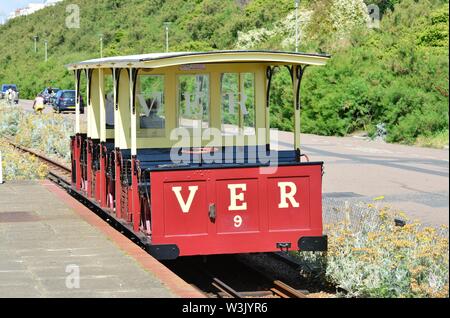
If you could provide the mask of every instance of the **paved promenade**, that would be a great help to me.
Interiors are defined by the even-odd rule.
[[[73,200],[65,191],[48,181],[36,182],[23,181],[0,184],[0,297],[202,297],[199,293],[166,268],[79,203]]]

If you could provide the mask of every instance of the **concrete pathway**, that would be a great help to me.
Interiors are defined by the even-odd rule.
[[[149,270],[152,266],[159,271],[165,271],[166,278],[173,279],[165,268],[157,268],[159,263],[144,252],[140,253],[137,246],[117,232],[115,236],[122,236],[124,250],[117,245],[117,238],[109,237],[95,226],[89,223],[73,210],[77,203],[66,204],[71,198],[61,190],[48,191],[53,185],[37,182],[24,181],[20,182],[10,182],[0,185],[0,297],[180,297]],[[97,218],[97,222],[103,222],[108,228],[109,226],[91,212],[90,218]],[[77,271],[79,271],[79,289],[76,280]],[[185,285],[185,291],[189,290],[190,286]],[[200,296],[193,291],[192,296]],[[146,269],[146,262],[151,264]]]

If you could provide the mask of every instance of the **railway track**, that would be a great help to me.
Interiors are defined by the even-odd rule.
[[[247,265],[238,261],[242,266],[239,272],[239,276],[259,277],[252,283],[242,280],[240,290],[230,287],[236,282],[225,283],[223,278],[218,278],[216,274],[211,274],[211,268],[207,268],[203,266],[180,266],[185,270],[189,268],[193,271],[186,273],[180,273],[176,266],[177,262],[183,264],[185,260],[177,260],[170,262],[166,265],[184,279],[189,279],[196,276],[206,278],[209,288],[204,287],[205,282],[201,282],[193,283],[210,297],[227,298],[307,298],[308,296],[300,290],[294,288],[279,280],[266,277],[261,273]],[[36,151],[20,145],[8,137],[3,137],[11,146],[23,153],[30,154],[38,158],[48,166],[48,178],[52,181],[65,188],[78,200],[85,204],[88,202],[85,202],[71,191],[71,169],[65,165]],[[115,223],[108,217],[109,213],[92,204],[92,203],[87,205],[90,208],[97,214],[109,223]],[[132,240],[136,242],[136,238],[127,234],[123,227],[119,224],[110,224]],[[219,267],[223,267],[222,263]],[[230,265],[232,267],[237,265]]]
[[[63,164],[40,153],[34,150],[22,146],[15,142],[11,139],[7,137],[1,137],[10,145],[21,152],[24,153],[30,154],[38,158],[42,161],[48,166],[49,172],[49,178],[53,181],[57,182],[59,184],[64,184],[68,186],[71,184],[71,169]]]
[[[289,298],[309,298],[306,294],[294,288],[279,280],[273,280],[273,287],[266,291],[255,291],[239,292],[232,288],[222,281],[214,277],[212,285],[222,292],[218,294],[224,298],[224,295],[226,295],[230,298],[245,298],[266,297]]]
[[[294,286],[259,270],[248,263],[241,260],[233,255],[212,255],[205,257],[196,256],[194,257],[186,257],[173,261],[162,261],[166,266],[183,279],[203,292],[210,298],[234,298],[238,299],[247,298],[308,298],[308,292],[301,289],[299,284]]]

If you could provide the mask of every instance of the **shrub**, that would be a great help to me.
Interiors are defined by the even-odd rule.
[[[55,114],[48,114],[36,115],[25,111],[17,107],[9,107],[4,104],[0,104],[0,135],[7,135],[14,138],[16,142],[26,147],[36,149],[47,155],[63,159],[66,163],[70,163],[70,136],[74,131],[74,126],[72,121]]]
[[[293,254],[306,262],[312,264],[317,268],[321,268],[319,275],[329,283],[346,291],[338,295],[349,297],[449,297],[449,282],[448,269],[449,263],[448,226],[437,229],[420,225],[418,221],[409,222],[403,227],[395,225],[395,219],[400,216],[403,220],[407,220],[404,214],[394,212],[388,208],[378,208],[371,204],[366,205],[362,204],[357,205],[335,208],[326,215],[325,231],[329,238],[328,253],[299,252]]]
[[[26,154],[16,150],[3,141],[0,140],[0,151],[2,155],[2,164],[3,174],[4,180],[27,180],[42,179],[46,177],[48,170],[47,166],[40,161],[34,156]]]

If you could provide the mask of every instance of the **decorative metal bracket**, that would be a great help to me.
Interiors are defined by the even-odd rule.
[[[81,105],[80,85],[81,81],[81,72],[83,72],[79,69],[77,69],[74,71],[77,85],[77,89],[76,94],[77,98],[77,102]]]
[[[94,70],[92,69],[88,69],[87,72],[88,89],[88,93],[87,102],[86,106],[90,105],[91,99],[92,87],[91,82],[92,84],[92,75]]]
[[[303,66],[303,67],[300,65],[296,67],[296,72],[297,84],[296,82],[297,87],[295,88],[296,90],[296,110],[299,110],[301,107],[300,96],[301,98],[300,92],[301,94],[301,84],[302,80],[305,70],[308,66],[308,65]]]
[[[113,68],[112,70],[113,74],[114,82],[115,100],[114,101],[115,109],[118,110],[119,92],[119,86],[121,70],[123,70],[120,68]]]
[[[133,83],[132,92],[131,96],[132,114],[135,114],[136,112],[135,99],[136,90],[137,78],[139,71],[139,69],[133,68],[129,69],[127,69],[129,77],[129,78]],[[130,72],[131,70],[131,74]]]
[[[271,82],[274,71],[274,67],[268,66],[266,70],[266,77],[267,81],[266,88],[266,107],[269,108],[270,100],[270,96]]]
[[[293,75],[294,77],[293,70],[293,66],[287,65],[284,66],[288,69],[288,70],[290,74],[291,79],[292,83],[294,79]]]

